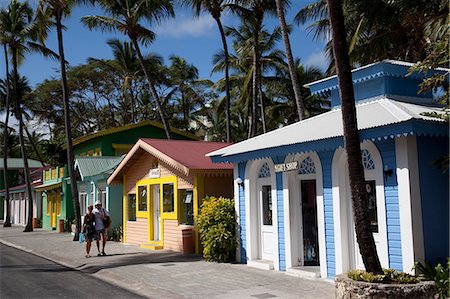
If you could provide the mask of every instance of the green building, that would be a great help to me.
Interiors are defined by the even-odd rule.
[[[162,124],[154,121],[145,121],[138,123],[108,129],[89,134],[73,140],[75,159],[75,166],[78,173],[78,189],[81,214],[85,214],[88,206],[93,204],[99,199],[104,207],[110,212],[112,221],[111,230],[122,223],[122,186],[108,186],[105,181],[109,175],[120,162],[123,155],[141,138],[154,138],[165,139],[166,135]],[[42,221],[44,229],[57,229],[57,219],[70,220],[74,218],[73,205],[71,195],[70,182],[66,168],[53,168],[44,173],[44,184],[37,189],[42,192],[44,212]],[[172,128],[171,133],[172,139],[185,140],[194,140],[199,139],[194,135]],[[45,179],[46,175],[49,180]]]

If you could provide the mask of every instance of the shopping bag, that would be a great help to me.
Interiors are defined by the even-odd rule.
[[[79,243],[83,243],[85,241],[85,237],[84,233],[81,233],[79,236]]]

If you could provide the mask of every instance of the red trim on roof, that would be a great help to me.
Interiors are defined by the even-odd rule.
[[[231,145],[231,143],[217,142],[192,141],[188,140],[171,140],[159,139],[143,138],[142,141],[164,154],[170,157],[186,167],[190,169],[204,170],[213,169],[233,169],[233,165],[229,163],[212,163],[211,158],[204,156],[208,153],[225,147]]]

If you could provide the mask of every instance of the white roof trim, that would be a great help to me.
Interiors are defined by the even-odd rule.
[[[273,131],[255,137],[229,146],[207,154],[207,156],[228,156],[248,152],[270,148],[301,143],[316,141],[336,137],[343,136],[343,129],[341,109],[338,108]],[[441,112],[441,108],[435,107],[429,107],[410,103],[400,102],[387,98],[379,98],[372,101],[367,101],[356,105],[358,121],[358,129],[361,130],[379,127],[404,122],[413,119],[419,119],[437,122],[445,122],[442,119],[421,115],[421,113]]]

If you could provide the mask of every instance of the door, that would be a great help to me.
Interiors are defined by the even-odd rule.
[[[316,194],[316,180],[301,180],[302,214],[302,230],[303,252],[303,266],[319,266],[319,255],[318,234],[317,217]]]
[[[373,179],[369,181],[365,181],[365,186],[368,198],[369,204],[369,210],[371,226],[372,231],[379,256],[382,252],[380,246],[380,236],[378,226],[377,204],[376,189],[376,183]],[[355,231],[354,226],[353,216],[353,212],[350,207],[351,217],[351,222],[353,234],[353,247],[354,257],[353,264],[354,268],[361,269],[365,269],[361,254],[360,253]]]
[[[273,260],[274,246],[275,242],[273,234],[273,227],[272,198],[271,185],[261,185],[259,189],[259,206],[260,234],[260,239],[261,259],[268,260]]]
[[[51,227],[56,227],[57,213],[56,210],[57,210],[56,195],[52,192],[48,194],[48,204],[50,208],[50,221]]]
[[[157,185],[153,185],[151,186],[152,190],[152,209],[153,237],[153,241],[159,241],[160,239],[160,190],[160,186],[159,184]]]

